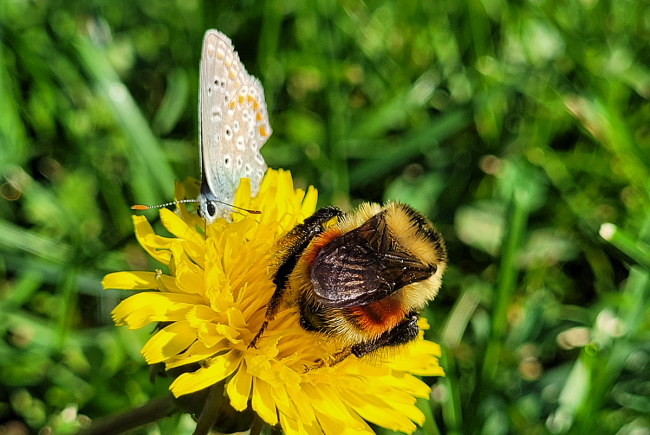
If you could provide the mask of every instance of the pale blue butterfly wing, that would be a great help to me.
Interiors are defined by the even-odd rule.
[[[198,200],[201,213],[208,225],[221,217],[228,217],[232,211],[231,205],[241,178],[249,178],[251,182],[251,193],[253,197],[259,190],[260,184],[267,167],[261,154],[260,149],[272,133],[268,120],[268,115],[262,86],[256,78],[249,75],[235,51],[229,38],[216,30],[208,30],[204,37],[200,69],[199,98],[199,146],[202,169],[201,190]]]

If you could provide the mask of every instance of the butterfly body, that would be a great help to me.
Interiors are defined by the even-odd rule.
[[[268,120],[268,115],[262,86],[258,79],[249,75],[240,60],[229,38],[217,30],[208,30],[204,37],[200,68],[199,97],[199,145],[201,165],[201,188],[198,199],[200,211],[207,224],[211,224],[215,219],[230,216],[233,199],[241,178],[249,178],[251,182],[251,195],[257,194],[262,179],[267,167],[260,150],[272,133]]]

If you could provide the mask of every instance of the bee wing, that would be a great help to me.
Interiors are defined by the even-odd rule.
[[[325,245],[314,260],[311,276],[316,300],[323,305],[334,308],[345,308],[365,305],[382,299],[394,293],[406,285],[429,278],[436,270],[436,266],[426,265],[411,255],[396,248],[392,242],[383,214],[378,214],[358,228],[347,233]]]

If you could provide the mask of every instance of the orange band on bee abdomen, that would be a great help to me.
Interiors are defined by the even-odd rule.
[[[388,297],[364,306],[352,307],[347,309],[359,329],[372,336],[376,337],[400,324],[403,321],[406,314],[402,304],[394,298]]]
[[[341,235],[341,230],[337,227],[334,226],[329,228],[319,235],[312,240],[309,245],[305,250],[301,260],[307,263],[310,268],[319,252],[323,247],[331,241],[337,238]]]

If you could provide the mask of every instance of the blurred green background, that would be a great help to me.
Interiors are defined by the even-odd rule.
[[[224,2],[124,0],[1,0],[0,11],[0,434],[72,434],[83,421],[134,406],[166,393],[166,382],[151,385],[139,349],[152,330],[132,331],[112,326],[110,311],[126,293],[101,290],[100,279],[111,271],[156,268],[134,241],[129,206],[135,203],[154,204],[173,200],[173,180],[199,175],[197,140],[197,86],[201,39],[206,28],[217,28],[232,38],[244,64],[264,85],[274,134],[262,151],[270,167],[290,169],[298,186],[316,185],[322,205],[335,204],[348,211],[362,201],[402,200],[422,211],[439,227],[447,242],[450,266],[441,293],[425,312],[432,326],[426,337],[441,344],[447,377],[425,379],[433,387],[431,401],[420,403],[428,419],[419,434],[650,434],[650,344],[648,302],[650,295],[650,103],[650,2],[631,0],[414,1],[282,0]],[[190,434],[193,423],[184,417],[168,419],[136,433]]]

